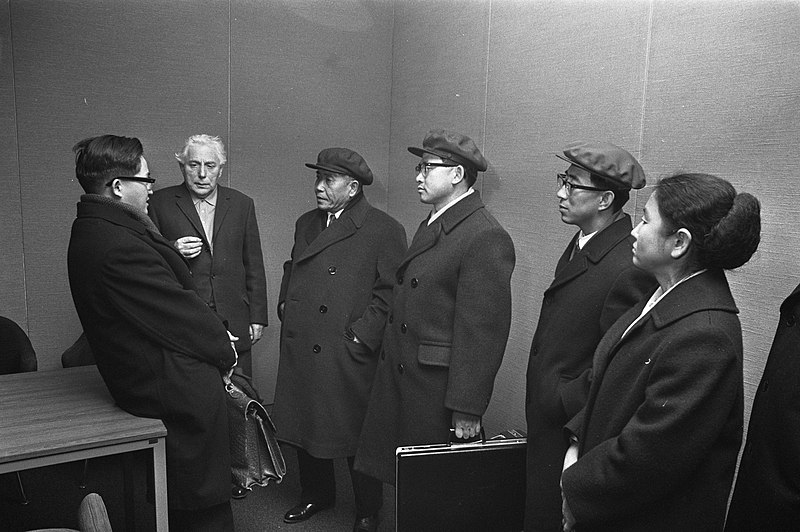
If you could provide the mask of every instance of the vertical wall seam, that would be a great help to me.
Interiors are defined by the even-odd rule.
[[[484,104],[482,130],[482,141],[481,152],[485,154],[486,152],[486,140],[488,115],[489,70],[491,37],[492,17],[492,0],[488,0],[488,23],[487,28],[486,51],[485,76],[484,91]],[[479,191],[483,197],[483,189],[484,181],[481,179],[481,188]]]
[[[393,135],[394,95],[395,51],[396,10],[396,2],[392,2],[391,7],[391,43],[390,56],[389,101],[388,140],[387,152],[386,193],[385,203],[387,213],[391,213],[391,208],[390,204],[391,198],[390,189],[393,181],[391,178],[392,172],[391,161],[393,146]]]
[[[24,311],[26,323],[26,333],[30,338],[31,330],[27,286],[27,272],[26,267],[24,210],[22,198],[23,194],[21,166],[20,137],[18,113],[18,103],[16,97],[16,74],[14,58],[13,18],[13,3],[9,3],[9,63],[11,67],[11,81],[13,108],[13,114],[15,135],[17,158],[17,170],[20,226],[21,242],[22,254],[21,252],[22,268],[22,286],[24,306]]]
[[[649,72],[651,52],[652,36],[654,12],[654,0],[650,0],[649,5],[644,63],[644,69],[641,94],[640,127],[637,150],[638,154],[637,158],[641,159],[643,151],[644,138],[645,120],[647,101],[647,92],[649,80]],[[635,209],[639,207],[640,199],[640,194],[637,192],[634,204]]]
[[[228,143],[228,148],[227,152],[231,153],[231,133],[232,129],[231,124],[232,110],[231,112],[232,74],[232,23],[233,19],[232,14],[232,6],[233,0],[229,0],[228,27],[228,45],[227,84],[227,128],[226,139]],[[232,187],[231,178],[231,172],[227,171],[227,185]]]

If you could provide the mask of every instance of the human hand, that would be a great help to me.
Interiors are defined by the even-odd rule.
[[[481,421],[481,417],[466,413],[453,411],[452,418],[452,425],[455,430],[455,436],[460,439],[468,439],[476,437],[480,434]]]
[[[201,253],[203,246],[203,242],[201,238],[194,236],[185,236],[175,240],[174,246],[181,254],[185,258],[189,259],[197,257]]]
[[[254,344],[260,340],[262,336],[264,325],[256,323],[252,323],[249,327],[249,332],[251,343],[251,345]]]

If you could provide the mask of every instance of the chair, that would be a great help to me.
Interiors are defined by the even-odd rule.
[[[36,371],[37,367],[36,355],[32,345],[26,333],[13,321],[0,315],[0,375]],[[30,502],[26,495],[20,474],[16,473],[21,499],[21,504],[26,505]]]
[[[80,531],[64,528],[53,528],[32,530],[28,532],[112,532],[112,529],[105,505],[101,496],[96,493],[89,493],[82,501],[79,508],[78,516]]]

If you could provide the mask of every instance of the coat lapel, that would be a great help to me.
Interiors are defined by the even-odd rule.
[[[231,197],[228,189],[219,185],[218,188],[217,201],[214,212],[213,235],[214,238],[211,240],[216,240],[216,236],[218,233],[228,211],[230,207],[230,203]]]
[[[203,241],[206,247],[211,248],[207,239],[199,216],[188,191],[184,187],[176,192],[176,204],[179,210],[188,219],[192,226]]]
[[[322,231],[322,222],[312,224],[306,231],[305,238],[311,238],[308,247],[297,257],[296,262],[304,261],[336,243],[348,238],[354,234],[363,223],[367,213],[371,206],[364,196],[344,210],[337,221],[329,227]],[[323,216],[328,217],[323,211],[319,211]]]

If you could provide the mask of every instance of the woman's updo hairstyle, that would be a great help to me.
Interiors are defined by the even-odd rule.
[[[734,269],[746,263],[755,252],[760,241],[760,202],[749,193],[737,193],[734,187],[726,180],[709,174],[693,173],[676,175],[662,179],[657,185],[654,192],[660,216],[671,233],[685,227],[691,234],[692,240],[690,261],[696,268],[721,269]]]

